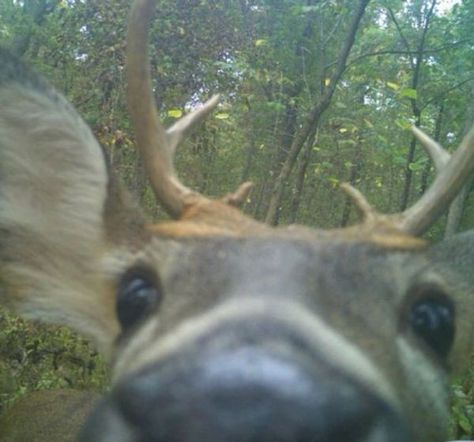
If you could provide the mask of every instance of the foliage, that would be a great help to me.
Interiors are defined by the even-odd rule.
[[[474,437],[474,357],[471,357],[471,367],[469,372],[455,383],[452,387],[452,407],[451,405],[452,415],[450,429],[452,439],[465,440],[472,440]]]
[[[71,388],[103,391],[108,382],[106,365],[89,343],[64,327],[54,327],[31,323],[0,310],[0,412],[29,391],[36,390],[59,388]]]

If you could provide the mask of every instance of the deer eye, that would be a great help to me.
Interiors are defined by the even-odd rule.
[[[129,329],[144,319],[151,313],[157,309],[162,298],[162,291],[157,276],[150,270],[139,268],[135,268],[126,272],[119,283],[117,291],[117,301],[116,308],[119,321],[124,330]]]
[[[454,304],[444,295],[436,295],[419,298],[412,306],[409,319],[413,331],[437,354],[443,358],[446,358],[451,348],[454,339],[455,331],[455,313]]]

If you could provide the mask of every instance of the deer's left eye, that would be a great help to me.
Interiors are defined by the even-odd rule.
[[[143,269],[130,269],[122,278],[119,284],[117,292],[117,303],[116,307],[118,318],[123,330],[129,329],[147,317],[152,312],[156,310],[162,298],[162,290],[157,277],[150,271]]]
[[[409,318],[410,323],[413,330],[430,348],[443,358],[447,357],[453,343],[455,332],[455,313],[454,304],[445,296],[429,296],[418,299],[412,306]]]

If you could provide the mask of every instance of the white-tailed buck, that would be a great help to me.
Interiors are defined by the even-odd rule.
[[[93,339],[111,364],[114,380],[110,393],[99,403],[82,429],[79,440],[90,442],[435,442],[446,440],[448,409],[448,374],[465,370],[474,343],[474,233],[466,233],[432,247],[419,237],[449,205],[474,168],[474,131],[470,132],[448,162],[439,160],[437,177],[423,197],[405,212],[389,216],[376,213],[355,189],[346,186],[362,215],[362,223],[346,229],[323,231],[295,226],[275,229],[248,218],[235,207],[246,197],[249,187],[246,183],[234,193],[214,201],[189,189],[178,181],[173,168],[173,152],[186,134],[216,106],[216,97],[166,131],[159,122],[152,93],[147,56],[147,31],[154,7],[154,0],[137,0],[130,16],[127,56],[129,106],[137,142],[157,199],[175,220],[150,226],[113,177],[104,153],[90,131],[66,100],[7,52],[0,52],[0,302],[30,317],[67,324]],[[72,441],[84,415],[81,395],[75,397],[78,408],[69,408],[63,391],[56,404],[35,423],[32,410],[24,420],[5,417],[3,441]],[[444,156],[438,145],[416,129],[420,142],[438,159]]]

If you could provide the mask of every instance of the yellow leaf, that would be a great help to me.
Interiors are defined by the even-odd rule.
[[[398,84],[391,82],[386,82],[387,86],[393,90],[397,91],[400,87]]]
[[[341,133],[345,133],[349,130],[346,128],[340,128],[339,131]]]
[[[227,119],[229,118],[229,114],[228,113],[224,113],[220,112],[222,113],[217,113],[215,116],[216,119],[222,120]]]
[[[330,85],[331,81],[331,80],[330,78],[326,78],[324,82],[324,83],[326,87]]]
[[[167,115],[170,117],[175,118],[177,119],[181,117],[183,113],[181,109],[175,108],[167,111]]]
[[[257,47],[265,45],[268,42],[264,39],[257,39],[255,42],[255,46]]]

